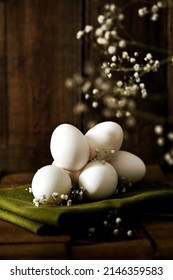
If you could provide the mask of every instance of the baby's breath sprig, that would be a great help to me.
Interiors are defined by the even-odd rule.
[[[164,126],[159,124],[158,124],[154,126],[154,131],[157,137],[156,141],[159,147],[165,147],[165,146],[169,141],[169,145],[166,146],[170,147],[165,151],[163,158],[165,162],[168,166],[173,167],[173,131],[166,132]]]
[[[46,201],[46,197],[44,194],[42,198],[36,198],[36,196],[33,200],[33,204],[37,207],[41,206],[40,205],[45,203]]]
[[[117,189],[117,193],[122,194],[120,193],[125,193],[129,191],[133,185],[132,183],[127,180],[128,179],[124,177],[120,177],[118,183]]]
[[[149,112],[141,112],[139,100],[147,98],[150,94],[144,76],[157,72],[161,67],[167,63],[173,64],[173,57],[171,53],[156,46],[148,45],[144,43],[136,41],[131,35],[126,33],[126,28],[125,23],[127,8],[138,1],[129,1],[121,7],[113,1],[105,4],[99,7],[96,26],[87,25],[81,30],[77,32],[77,40],[84,40],[86,35],[93,49],[97,51],[97,58],[93,61],[88,62],[83,70],[84,76],[76,72],[72,78],[66,80],[66,86],[71,89],[78,89],[78,92],[81,92],[81,101],[74,106],[74,114],[88,113],[92,116],[99,113],[100,118],[105,120],[110,119],[121,119],[124,123],[125,134],[128,135],[128,129],[136,125],[138,116],[146,120],[150,119],[154,123],[160,116],[153,115]],[[140,6],[137,11],[139,19],[145,17],[154,22],[158,20],[160,14],[163,9],[167,9],[173,6],[171,0],[154,0],[152,1],[139,1]],[[171,144],[170,152],[165,151],[164,159],[167,163],[172,164],[173,145]],[[157,138],[157,144],[162,147],[168,142],[173,143],[168,139],[161,136]],[[96,124],[93,119],[87,123],[87,128]],[[160,60],[156,57],[156,54],[161,54],[165,57]],[[149,50],[144,56],[142,49]],[[162,122],[166,124],[167,120],[164,116]]]
[[[81,39],[85,36],[89,36],[89,38],[94,47],[96,47],[103,56],[100,56],[100,60],[93,63],[88,63],[84,70],[84,75],[78,74],[74,74],[72,78],[66,80],[66,86],[69,88],[77,88],[82,95],[82,102],[77,103],[74,109],[74,113],[79,114],[98,110],[103,119],[112,118],[123,118],[127,127],[133,127],[136,123],[136,116],[133,114],[138,105],[138,101],[139,97],[146,98],[148,94],[146,86],[143,80],[143,76],[152,72],[157,72],[161,63],[158,59],[154,59],[152,53],[146,53],[145,57],[142,59],[139,51],[134,51],[131,55],[128,49],[128,45],[134,42],[129,42],[122,33],[125,15],[123,12],[123,8],[119,8],[115,3],[105,4],[101,8],[97,18],[97,26],[86,25],[84,29],[77,32],[77,39]],[[162,7],[158,0],[157,6],[159,10]],[[154,13],[154,6],[152,10]]]
[[[121,214],[117,209],[113,209],[102,215],[100,219],[93,224],[88,228],[88,237],[93,239],[102,240],[121,240],[128,239],[128,240],[133,238],[133,227],[130,221],[124,218]]]
[[[143,6],[143,7],[138,9],[138,13],[139,17],[143,17],[147,15],[149,15],[151,21],[157,21],[159,17],[159,14],[160,10],[166,8],[170,7],[171,3],[171,1],[169,0],[159,0],[157,1],[153,1],[156,3],[152,4],[152,3],[145,5],[147,6]]]

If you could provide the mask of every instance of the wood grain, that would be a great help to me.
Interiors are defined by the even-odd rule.
[[[35,170],[39,167],[51,161],[49,146],[50,137],[53,130],[57,125],[64,122],[68,122],[80,127],[81,123],[81,119],[76,117],[73,113],[72,109],[79,97],[66,89],[65,84],[66,78],[71,77],[73,73],[80,70],[81,64],[81,51],[80,47],[77,43],[75,34],[81,26],[82,14],[82,1],[77,0],[73,1],[67,0],[63,1],[31,0],[10,0],[0,4],[1,24],[0,28],[2,41],[0,45],[0,55],[6,61],[1,63],[1,83],[3,86],[0,97],[1,120],[0,141],[0,164],[4,171],[24,171]],[[4,63],[6,63],[6,67],[4,70]]]

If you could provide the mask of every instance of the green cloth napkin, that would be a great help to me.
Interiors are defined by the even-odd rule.
[[[116,209],[124,213],[128,216],[133,215],[133,219],[140,217],[140,215],[148,211],[173,211],[173,188],[169,185],[157,182],[141,182],[136,184],[124,194],[119,194],[108,199],[94,202],[89,202],[68,206],[41,205],[37,208],[33,203],[33,195],[29,191],[30,185],[0,189],[0,218],[13,223],[29,230],[34,233],[40,234],[41,233],[51,233],[56,232],[58,233],[66,231],[73,231],[79,228],[85,227],[98,219],[104,213],[112,209]]]

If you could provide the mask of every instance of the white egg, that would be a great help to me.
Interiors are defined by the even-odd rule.
[[[38,199],[43,200],[41,199],[45,198],[45,201],[52,203],[60,203],[62,199],[61,198],[61,194],[69,194],[70,191],[72,186],[71,180],[69,176],[62,168],[52,165],[48,165],[41,168],[37,171],[33,177],[31,187],[32,185],[32,192],[35,198]],[[57,199],[53,198],[52,194],[58,194]]]
[[[112,153],[113,153],[117,152],[120,148],[122,144],[123,140],[123,131],[120,125],[114,122],[110,121],[106,121],[95,125],[92,129],[88,130],[85,136],[88,142],[90,149],[90,159],[96,156],[96,151],[100,153],[99,154],[100,158],[107,160],[107,158],[108,158],[112,157]]]
[[[81,172],[79,176],[79,180],[78,182],[79,186],[83,188],[84,190],[84,195],[88,198],[94,200],[98,200],[105,199],[109,197],[113,194],[116,189],[118,180],[117,174],[115,170],[112,166],[112,165],[106,162],[102,163],[98,161],[94,161],[96,162],[91,162],[87,164]]]
[[[88,161],[89,157],[89,146],[87,142],[85,137],[79,129],[72,125],[68,124],[61,124],[54,130],[51,137],[50,146],[51,153],[53,158],[56,162],[56,164],[65,169],[73,171],[77,171],[84,167]]]
[[[72,171],[64,169],[70,177],[73,184],[77,184],[78,182],[78,178],[80,173],[80,169],[79,171]],[[53,161],[53,163],[52,164],[56,166],[60,166],[55,162],[57,161]]]
[[[143,161],[137,156],[129,152],[125,151],[118,151],[114,158],[110,161],[110,162],[115,169],[117,173],[119,178],[123,178],[127,180],[128,182],[133,183],[138,181],[142,179],[144,176],[146,172],[146,167]]]

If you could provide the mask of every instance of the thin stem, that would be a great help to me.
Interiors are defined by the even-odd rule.
[[[131,45],[140,47],[155,51],[162,53],[169,54],[171,53],[168,51],[168,50],[160,48],[150,45],[145,44],[134,40],[135,41],[127,41],[128,44]]]

